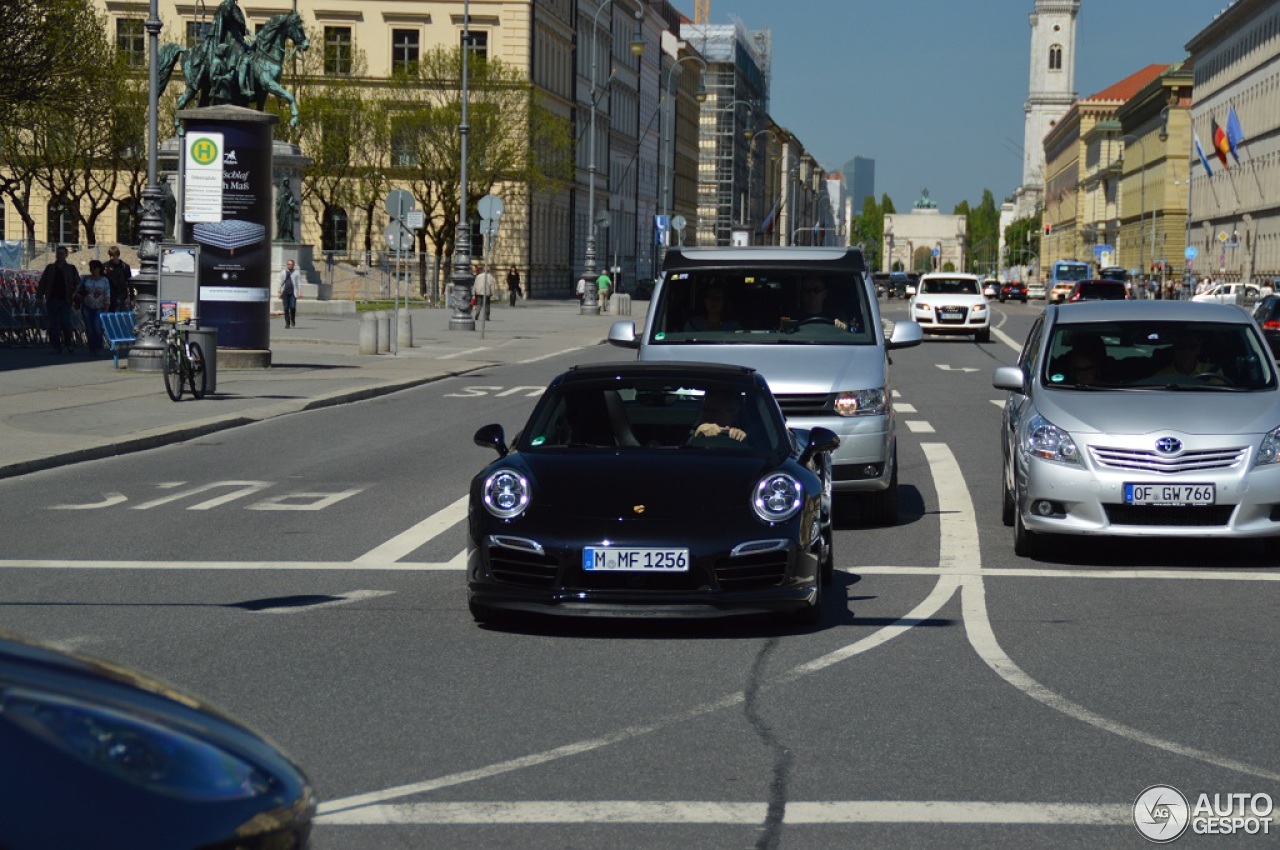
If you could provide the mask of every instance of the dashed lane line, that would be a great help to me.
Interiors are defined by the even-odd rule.
[[[466,518],[469,496],[463,496],[450,505],[356,559],[356,564],[372,564],[394,562],[406,556],[457,523]]]

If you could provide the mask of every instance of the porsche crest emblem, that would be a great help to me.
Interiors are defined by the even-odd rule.
[[[636,514],[643,514],[645,511],[645,505],[633,505],[633,512]]]

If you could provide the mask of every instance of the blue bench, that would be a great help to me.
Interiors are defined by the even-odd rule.
[[[136,341],[135,331],[136,315],[133,311],[103,312],[99,316],[105,340],[112,352],[114,368],[119,369],[119,355],[121,348],[129,349]]]

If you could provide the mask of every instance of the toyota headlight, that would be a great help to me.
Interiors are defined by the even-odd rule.
[[[802,503],[802,487],[796,479],[786,473],[774,473],[760,480],[756,486],[752,503],[757,515],[769,522],[777,522],[784,521],[792,517],[800,510]]]
[[[1257,452],[1256,465],[1263,465],[1280,463],[1280,426],[1265,435]]]
[[[886,401],[887,395],[884,387],[871,389],[841,392],[837,394],[834,403],[834,409],[837,414],[844,417],[867,415],[883,415],[886,411]]]
[[[1058,427],[1040,415],[1035,415],[1027,423],[1024,440],[1024,447],[1027,452],[1040,459],[1074,465],[1082,465],[1079,449],[1068,432]]]
[[[492,515],[504,519],[511,519],[523,513],[530,502],[530,487],[527,479],[512,470],[504,469],[491,474],[485,481],[482,492],[485,507]]]
[[[166,796],[203,803],[251,798],[272,792],[274,780],[247,761],[215,745],[151,719],[80,700],[22,688],[10,688],[0,696],[0,715],[32,736],[117,779]]]

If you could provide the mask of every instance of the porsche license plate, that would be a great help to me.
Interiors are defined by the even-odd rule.
[[[1214,505],[1216,500],[1216,489],[1214,484],[1155,484],[1125,483],[1124,488],[1124,499],[1127,504],[1136,505],[1193,506],[1203,506]]]
[[[583,551],[583,570],[590,571],[678,572],[686,572],[689,568],[689,555],[687,549],[644,548],[620,548],[586,547]]]

